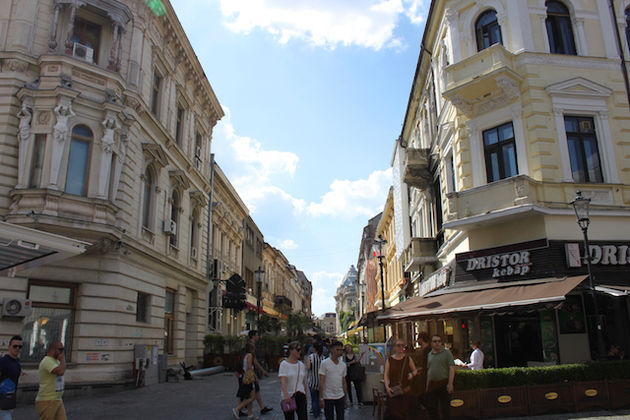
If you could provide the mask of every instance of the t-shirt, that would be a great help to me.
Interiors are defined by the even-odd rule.
[[[287,391],[291,397],[295,392],[299,392],[306,394],[304,387],[304,382],[306,374],[305,366],[300,360],[296,363],[291,363],[286,360],[283,360],[279,367],[278,377],[286,377]],[[281,397],[283,400],[284,396],[281,389]]]
[[[54,400],[61,400],[64,387],[64,379],[63,375],[59,376],[51,372],[60,365],[60,361],[47,355],[39,364],[39,371],[40,377],[39,390],[35,401]]]
[[[471,360],[469,364],[468,363],[468,368],[472,370],[483,370],[484,355],[482,351],[478,348],[476,348],[472,353],[470,359]]]
[[[324,390],[322,390],[320,385],[321,398],[334,400],[342,398],[345,396],[343,388],[343,382],[347,373],[347,365],[342,361],[340,359],[336,365],[333,361],[331,357],[322,361],[319,372],[320,374],[325,376]]]
[[[450,350],[443,348],[439,353],[429,352],[427,360],[428,370],[428,377],[429,381],[438,381],[448,379],[449,375],[450,366],[454,366],[454,359]]]
[[[0,394],[8,394],[16,392],[19,379],[21,372],[21,367],[19,359],[16,359],[8,355],[6,355],[0,359]]]
[[[307,384],[311,390],[319,390],[319,372],[321,363],[323,359],[322,356],[316,353],[312,353],[312,354],[308,356],[310,360],[311,368],[308,373],[307,380]]]

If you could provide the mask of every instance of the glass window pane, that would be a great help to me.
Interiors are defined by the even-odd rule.
[[[490,156],[490,172],[491,170],[490,177],[492,179],[488,179],[488,182],[492,182],[496,181],[500,179],[499,165],[498,158],[498,154],[493,152]]]
[[[73,322],[73,309],[66,309],[34,307],[30,315],[24,319],[22,335],[24,346],[20,355],[22,362],[39,362],[47,353],[48,346],[54,341],[60,340],[64,345],[66,359],[70,361],[71,353]]]
[[[89,144],[88,142],[75,139],[72,139],[70,150],[69,160],[65,191],[71,194],[80,195],[85,195],[85,185],[87,170],[89,148]]]
[[[508,144],[503,147],[503,149],[504,178],[515,176],[517,175],[516,155],[514,145],[512,144]]]
[[[30,285],[29,292],[29,299],[34,302],[39,303],[72,304],[72,289],[68,287],[60,287],[36,285]]]
[[[570,157],[571,167],[574,181],[578,182],[582,182],[586,181],[585,173],[585,169],[583,166],[583,160],[582,151],[580,147],[579,140],[577,137],[572,136],[568,138],[569,155]]]
[[[165,296],[165,300],[164,309],[165,313],[174,313],[174,293],[172,292],[167,291]]]
[[[565,129],[567,133],[576,133],[579,131],[578,126],[578,122],[576,118],[569,117],[565,117]]]
[[[500,140],[512,139],[514,136],[513,131],[513,127],[511,123],[499,127],[499,133]]]
[[[598,152],[597,142],[595,138],[589,137],[584,139],[584,146],[588,171],[588,182],[602,182],[602,179],[600,163]]]
[[[498,141],[498,134],[496,129],[492,129],[490,130],[484,131],[483,135],[484,139],[484,143],[487,145],[496,144]]]
[[[34,147],[31,165],[31,171],[29,183],[29,188],[36,188],[40,186],[42,170],[43,167],[46,138],[46,134],[36,134],[35,138]]]

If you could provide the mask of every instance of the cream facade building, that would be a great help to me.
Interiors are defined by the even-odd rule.
[[[35,228],[34,234],[45,232],[69,238],[78,255],[26,270],[2,273],[13,277],[0,277],[0,294],[5,298],[30,299],[34,310],[24,317],[1,317],[0,329],[3,339],[20,332],[26,344],[20,356],[27,374],[20,383],[37,383],[37,365],[51,340],[63,340],[70,366],[66,373],[66,383],[117,383],[130,379],[135,357],[148,358],[153,367],[161,354],[170,366],[183,361],[195,366],[203,354],[203,336],[208,330],[208,297],[215,286],[207,280],[206,252],[211,168],[212,129],[224,113],[169,2],[165,1],[165,15],[158,17],[148,9],[144,1],[86,0],[79,2],[60,0],[14,2],[0,1],[0,53],[2,65],[0,76],[0,158],[3,162],[0,177],[0,215],[12,226]],[[221,257],[227,270],[239,273],[242,233],[238,232],[246,211],[217,169],[213,222],[215,239],[212,254]],[[33,250],[45,242],[30,244]],[[66,240],[56,236],[58,245]]]
[[[396,237],[397,255],[420,297],[400,305],[406,315],[387,318],[416,322],[413,327],[444,334],[450,346],[465,352],[473,339],[481,339],[490,367],[589,360],[598,353],[595,326],[588,315],[595,313],[587,288],[586,273],[581,233],[571,203],[579,190],[591,201],[591,221],[589,233],[599,311],[606,321],[605,342],[628,348],[628,298],[609,290],[627,290],[630,231],[630,117],[627,75],[629,1],[590,1],[497,0],[479,1],[432,1],[401,136],[395,146],[394,182],[403,186],[394,203],[395,220],[404,223]],[[484,290],[501,290],[508,298],[486,304],[497,309],[483,309]],[[443,309],[439,314],[418,309],[423,299],[436,299]],[[567,302],[559,308],[533,296],[544,286],[552,290],[549,302]],[[448,312],[443,307],[459,297],[481,306],[454,305]],[[523,310],[511,310],[511,316],[503,308],[514,305]],[[508,348],[522,349],[511,353]]]

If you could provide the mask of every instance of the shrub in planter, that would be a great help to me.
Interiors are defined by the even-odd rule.
[[[218,353],[220,354],[224,352],[224,347],[225,339],[223,335],[217,334],[206,334],[203,339],[204,347],[204,353]]]

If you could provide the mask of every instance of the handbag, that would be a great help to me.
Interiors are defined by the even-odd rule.
[[[403,395],[405,392],[402,386],[403,376],[404,378],[405,365],[407,361],[407,356],[405,356],[405,357],[401,371],[400,384],[390,388],[392,394],[392,398],[395,397]]]
[[[250,370],[245,371],[242,380],[243,384],[245,384],[247,385],[252,383],[255,382],[256,378],[254,371],[250,369]]]
[[[15,392],[10,392],[12,393],[6,393],[0,394],[0,410],[8,410],[16,408],[17,396]]]
[[[288,401],[283,399],[281,402],[281,407],[284,413],[285,412],[291,412],[296,410],[296,401],[294,396],[297,391],[297,388],[299,384],[300,372],[301,370],[298,362],[297,364],[298,372],[295,389],[294,393],[291,394],[291,398]]]

